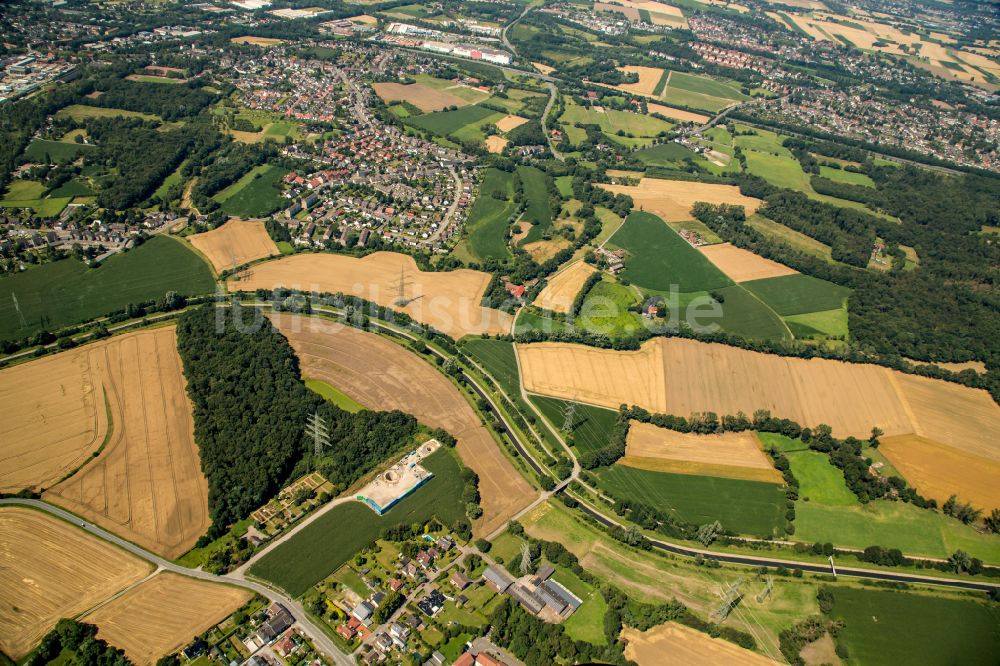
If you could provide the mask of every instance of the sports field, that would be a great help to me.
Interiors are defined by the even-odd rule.
[[[538,307],[555,312],[564,314],[569,312],[578,293],[586,281],[597,270],[592,266],[581,260],[571,264],[548,279],[547,284],[538,295],[533,304]]]
[[[513,193],[512,176],[509,172],[491,168],[485,171],[478,196],[469,210],[466,226],[470,249],[479,259],[504,259],[510,255],[507,245],[508,220],[515,208],[511,198]],[[494,193],[503,193],[506,198],[502,201],[493,197]]]
[[[63,382],[74,385],[93,382],[94,390],[106,396],[111,416],[110,431],[104,431],[102,453],[75,474],[46,492],[43,498],[146,548],[171,560],[185,553],[209,527],[207,482],[202,472],[198,448],[195,442],[191,405],[186,394],[182,365],[176,350],[176,328],[169,326],[126,334],[58,355],[70,355],[67,361],[85,371],[75,376],[62,375]]]
[[[207,232],[190,236],[186,239],[208,258],[217,272],[221,272],[257,259],[280,254],[279,250],[268,234],[262,221],[231,219],[222,226]]]
[[[616,464],[597,471],[600,489],[614,497],[633,500],[666,511],[681,520],[698,525],[718,520],[724,528],[738,533],[766,537],[782,534],[785,523],[785,495],[780,484],[720,477],[652,471]]]
[[[215,200],[221,204],[222,210],[231,216],[242,217],[261,217],[269,214],[284,206],[288,201],[281,196],[280,182],[288,172],[286,169],[268,164],[255,167],[236,182],[213,196]]]
[[[136,664],[153,664],[161,657],[172,653],[188,645],[193,638],[223,620],[247,602],[254,595],[246,589],[198,580],[169,572],[162,572],[130,590],[81,619],[98,627],[98,637],[119,648]]]
[[[635,212],[628,217],[625,223],[611,238],[609,243],[625,250],[628,254],[624,261],[625,267],[621,274],[624,278],[641,287],[658,291],[668,291],[673,287],[682,292],[703,291],[727,286],[732,283],[726,276],[676,232],[655,215],[644,212]]]
[[[711,476],[775,483],[783,483],[783,478],[763,451],[761,444],[753,433],[749,432],[702,435],[683,433],[640,422],[633,422],[628,432],[626,454],[619,464],[652,471]]]
[[[390,252],[376,252],[361,258],[330,254],[299,254],[260,263],[234,277],[228,283],[230,290],[252,291],[261,288],[270,290],[279,287],[311,291],[354,295],[406,313],[419,322],[426,323],[456,338],[469,334],[489,333],[500,334],[510,331],[511,317],[507,313],[479,306],[490,279],[489,274],[467,269],[444,272],[421,272],[411,256]],[[396,305],[400,298],[405,299],[405,305]],[[404,290],[400,296],[400,280]]]
[[[903,663],[918,666],[929,666],[937,664],[991,665],[996,663],[996,657],[1000,652],[1000,609],[973,599],[946,598],[888,590],[848,588],[835,588],[832,615],[846,624],[836,641],[847,646],[851,662],[875,666],[892,666]]]
[[[760,204],[760,200],[743,196],[735,186],[647,178],[643,178],[638,185],[621,185],[597,184],[601,187],[615,194],[625,194],[631,196],[639,210],[655,214],[667,221],[691,220],[691,210],[694,203],[699,202],[718,204],[731,204],[744,206],[748,215],[754,212]]]
[[[879,426],[887,436],[917,432],[928,438],[969,453],[995,459],[1000,455],[991,433],[1000,432],[1000,409],[987,392],[939,380],[908,375],[879,366],[818,359],[783,357],[716,344],[676,338],[658,338],[644,343],[640,351],[615,351],[564,343],[518,344],[523,384],[528,391],[616,408],[622,403],[638,405],[657,412],[680,415],[709,411],[722,415],[768,409],[776,416],[793,419],[805,427],[827,422],[838,436],[868,437],[873,426]]]
[[[327,512],[284,542],[272,549],[249,569],[249,574],[274,583],[294,597],[301,595],[313,585],[330,575],[358,551],[378,539],[382,531],[392,526],[422,523],[436,516],[445,526],[464,516],[465,507],[461,500],[463,484],[458,463],[448,449],[441,449],[423,460],[422,465],[434,474],[432,478],[381,516],[360,502],[345,503]]]
[[[271,320],[288,339],[300,359],[303,375],[326,382],[369,409],[387,410],[396,409],[412,414],[421,422],[431,427],[442,427],[458,439],[457,450],[464,463],[479,475],[484,516],[473,525],[477,534],[490,533],[505,522],[532,499],[532,489],[505,456],[474,410],[449,380],[412,352],[379,336],[314,318],[280,315]],[[310,322],[318,324],[315,330],[309,326]]]
[[[425,113],[439,111],[450,106],[464,107],[471,102],[445,90],[438,89],[418,83],[407,85],[396,83],[383,82],[371,84],[374,90],[382,100],[388,103],[399,101],[409,102]]]
[[[89,535],[68,523],[38,511],[17,507],[2,507],[0,511],[0,624],[5,629],[0,634],[0,649],[15,660],[28,653],[59,619],[78,615],[109,596],[141,579],[152,571],[151,566],[127,552]]]
[[[215,288],[211,270],[196,254],[175,239],[157,236],[138,247],[107,259],[100,268],[92,269],[74,259],[67,259],[33,268],[0,280],[0,339],[18,339],[32,335],[43,329],[54,330],[122,309],[129,304],[163,298],[171,290],[188,296],[209,293]]]
[[[670,655],[668,663],[683,664],[690,666],[729,666],[734,663],[746,666],[774,666],[781,663],[721,639],[712,637],[705,633],[675,622],[668,622],[641,633],[629,627],[624,628],[622,638],[627,641],[625,656],[641,666],[660,666],[664,663],[664,655]]]

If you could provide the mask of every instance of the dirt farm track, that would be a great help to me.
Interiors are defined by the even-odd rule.
[[[98,637],[123,650],[132,661],[141,665],[155,663],[158,657],[171,653],[189,643],[194,637],[227,617],[250,599],[253,594],[244,589],[216,583],[201,581],[168,572],[161,572],[84,617],[83,621],[98,626]]]
[[[2,507],[0,511],[0,628],[0,649],[13,659],[18,659],[32,649],[60,618],[76,616],[113,594],[148,575],[152,570],[152,566],[118,548],[89,535],[70,524],[41,512],[17,507]]]
[[[381,410],[398,409],[413,414],[421,422],[433,427],[442,427],[458,439],[457,450],[463,462],[479,475],[484,515],[473,525],[476,534],[488,534],[500,527],[534,498],[533,490],[503,454],[470,405],[446,378],[411,352],[377,335],[317,318],[277,315],[271,318],[280,331],[288,338],[300,360],[303,376],[325,381],[366,407]]]
[[[207,487],[193,435],[193,420],[176,345],[175,329],[171,326],[130,333],[53,356],[52,361],[62,361],[65,372],[60,379],[72,386],[88,381],[101,396],[98,412],[103,416],[106,411],[103,403],[105,395],[112,422],[99,431],[98,444],[105,443],[99,455],[70,477],[46,491],[42,497],[162,556],[173,558],[188,550],[208,528]],[[39,418],[27,404],[23,418]],[[14,369],[31,371],[36,361]],[[0,387],[5,376],[0,372]],[[48,371],[47,365],[36,371]]]
[[[624,403],[645,407],[651,411],[683,416],[710,410],[721,415],[767,409],[774,415],[812,427],[826,422],[838,436],[868,437],[873,426],[881,427],[886,436],[915,434],[969,454],[1000,461],[996,435],[1000,430],[1000,409],[987,392],[939,380],[909,375],[878,366],[819,359],[804,359],[775,356],[723,345],[676,338],[656,338],[645,343],[639,351],[614,351],[564,343],[517,344],[524,385],[528,391],[616,408]]]

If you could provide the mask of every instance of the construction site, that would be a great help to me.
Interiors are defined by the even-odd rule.
[[[432,439],[423,443],[416,449],[408,453],[390,468],[380,474],[357,493],[356,499],[366,504],[379,515],[382,515],[397,503],[432,478],[433,474],[419,464],[422,460],[439,449],[441,445],[438,440]]]

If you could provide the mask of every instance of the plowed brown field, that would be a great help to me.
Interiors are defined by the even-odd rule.
[[[729,433],[706,435],[683,433],[640,422],[633,422],[629,429],[625,456],[619,464],[650,470],[687,474],[721,476],[732,478],[782,483],[783,479],[763,451],[758,439],[752,432]]]
[[[466,269],[443,272],[421,272],[411,256],[390,252],[377,252],[360,259],[336,254],[301,254],[258,264],[240,276],[239,282],[229,282],[231,289],[251,291],[259,288],[272,289],[281,286],[293,289],[355,295],[407,313],[417,321],[428,324],[456,338],[469,334],[502,334],[510,331],[511,316],[498,310],[480,307],[480,302],[491,278],[487,273]],[[401,278],[403,283],[404,307],[397,306]]]
[[[221,272],[257,259],[280,254],[279,250],[268,234],[262,221],[233,219],[222,226],[207,232],[190,236],[187,240],[207,257],[217,272]]]
[[[625,656],[641,666],[728,666],[734,664],[745,666],[775,666],[781,663],[726,641],[674,622],[669,622],[642,633],[626,626],[621,637],[627,642]]]
[[[132,589],[86,616],[83,621],[98,626],[98,637],[123,650],[135,664],[153,664],[160,657],[170,654],[189,643],[194,637],[226,618],[250,599],[253,593],[243,589],[199,580],[167,572],[163,572]]]
[[[0,491],[11,492],[30,487],[44,488],[56,483],[64,476],[89,460],[102,443],[107,429],[107,413],[100,369],[92,367],[91,352],[100,345],[91,345],[84,348],[60,353],[0,371],[0,465]]]
[[[449,380],[413,353],[377,335],[316,318],[276,314],[271,320],[288,339],[300,359],[303,376],[321,380],[349,395],[367,408],[383,410],[398,409],[410,413],[429,426],[443,428],[458,439],[457,450],[464,463],[479,475],[484,515],[474,525],[475,534],[489,534],[502,525],[534,499],[535,492],[503,454],[472,408]]]
[[[0,649],[15,660],[21,658],[62,618],[75,616],[152,572],[151,566],[123,550],[106,543],[63,521],[38,511],[17,507],[2,507],[0,511],[0,627]]]
[[[208,528],[207,482],[201,470],[198,449],[194,441],[192,410],[187,394],[173,326],[122,335],[71,353],[86,353],[87,363],[107,395],[112,415],[112,433],[100,455],[74,475],[46,492],[43,498],[84,517],[121,536],[170,559],[185,553]]]
[[[727,243],[717,243],[719,244],[701,246],[697,248],[703,254],[724,273],[735,282],[740,282],[796,274],[795,270],[784,265]]]
[[[597,269],[583,261],[578,261],[549,279],[546,285],[538,295],[533,304],[538,307],[565,314],[569,312],[577,295],[587,280]]]
[[[812,427],[825,422],[840,436],[868,437],[873,426],[879,426],[887,436],[915,433],[972,454],[1000,461],[1000,409],[985,391],[937,380],[907,375],[874,365],[852,364],[832,360],[780,357],[718,344],[675,338],[659,338],[646,342],[639,351],[614,351],[564,343],[517,345],[524,385],[528,391],[616,408],[623,403],[639,405],[656,412],[686,416],[696,412],[712,411],[719,414],[752,413],[759,408]]]
[[[666,221],[679,221],[691,219],[691,209],[695,203],[700,201],[715,204],[731,204],[744,206],[748,216],[756,211],[760,204],[760,200],[742,195],[737,186],[643,178],[638,185],[625,185],[597,184],[602,188],[616,194],[625,194],[632,197],[638,210],[654,213]]]

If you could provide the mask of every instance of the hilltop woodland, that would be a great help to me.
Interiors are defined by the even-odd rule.
[[[194,408],[195,438],[199,445],[202,467],[209,483],[209,508],[213,523],[209,537],[218,536],[232,523],[248,515],[294,477],[316,468],[334,484],[337,494],[382,461],[411,443],[420,426],[413,417],[400,411],[380,412],[363,410],[355,415],[340,409],[306,388],[301,380],[298,361],[290,345],[266,318],[253,311],[210,304],[182,315],[178,325],[178,347]],[[312,442],[303,432],[307,417],[315,411],[327,422],[332,447],[314,460]]]

